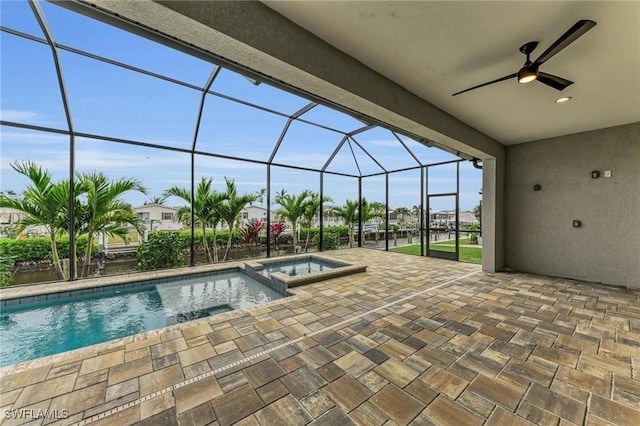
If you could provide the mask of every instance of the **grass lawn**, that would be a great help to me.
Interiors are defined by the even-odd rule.
[[[482,263],[482,248],[480,247],[460,247],[460,254],[459,256],[460,260],[473,263]],[[420,255],[420,244],[408,246],[398,247],[390,249],[390,251],[415,255]],[[448,251],[453,252],[455,248],[453,243],[444,244],[439,242],[438,244],[431,244],[430,248],[435,250]]]
[[[111,244],[122,244],[124,243],[123,239],[118,236],[110,236],[112,237],[108,237],[108,243]],[[133,230],[128,233],[130,241],[130,243],[134,243],[137,242],[139,237],[137,231]]]

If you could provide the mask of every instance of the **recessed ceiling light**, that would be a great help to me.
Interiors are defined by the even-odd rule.
[[[565,97],[562,97],[556,100],[555,99],[555,103],[564,103],[569,101],[573,98],[569,96]]]

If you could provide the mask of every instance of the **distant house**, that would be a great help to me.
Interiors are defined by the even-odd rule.
[[[434,225],[439,225],[451,227],[454,227],[456,219],[455,211],[445,210],[440,211],[430,211],[429,214],[430,222]],[[459,226],[463,226],[478,223],[478,221],[473,213],[465,211],[460,211],[458,219],[459,223]]]
[[[477,223],[478,223],[478,221],[475,216],[472,212],[460,212],[459,215],[459,223],[461,226],[464,225],[471,225]]]
[[[267,209],[261,207],[255,206],[249,206],[242,210],[241,217],[241,221],[240,226],[243,227],[247,224],[253,221],[261,220],[262,222],[266,223],[267,217]]]
[[[27,215],[23,212],[15,209],[2,207],[4,208],[0,208],[0,237],[5,237],[10,235],[14,232],[12,230],[16,224],[17,224]],[[47,234],[47,227],[40,225],[33,225],[26,227],[22,234],[30,236],[42,236]]]
[[[20,211],[10,208],[0,208],[0,225],[12,225],[18,223],[26,214]]]
[[[176,215],[177,209],[175,208],[157,204],[146,204],[138,207],[134,207],[134,210],[142,221],[145,227],[149,230],[179,230],[184,227],[176,220]]]

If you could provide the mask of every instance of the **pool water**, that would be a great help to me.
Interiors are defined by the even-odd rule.
[[[305,259],[295,259],[288,261],[274,263],[265,265],[261,272],[267,277],[270,277],[271,273],[280,272],[290,276],[296,276],[309,274],[337,268],[336,266],[327,262],[324,262],[315,258],[307,258]]]
[[[241,272],[233,271],[204,277],[180,279],[171,282],[120,291],[113,291],[5,307],[0,311],[0,367],[132,335],[178,323],[267,302],[284,296]]]

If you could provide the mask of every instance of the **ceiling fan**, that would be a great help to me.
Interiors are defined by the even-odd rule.
[[[526,61],[524,65],[518,72],[487,82],[472,87],[455,93],[451,96],[456,96],[472,90],[516,77],[518,82],[522,84],[536,80],[553,88],[560,91],[572,84],[573,82],[561,77],[539,71],[539,67],[545,62],[568,46],[596,25],[596,22],[591,20],[580,20],[569,29],[533,62],[530,59],[530,55],[537,46],[539,42],[535,41],[528,42],[519,48],[520,52],[526,55]]]

